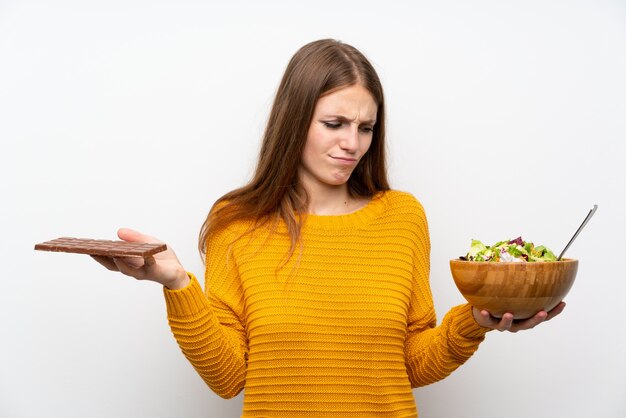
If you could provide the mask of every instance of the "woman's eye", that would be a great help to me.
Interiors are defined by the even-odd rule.
[[[362,126],[361,128],[360,126],[360,130],[365,133],[372,133],[374,129],[373,126]]]
[[[333,122],[323,121],[322,123],[328,128],[333,129],[337,129],[341,127],[341,122]]]

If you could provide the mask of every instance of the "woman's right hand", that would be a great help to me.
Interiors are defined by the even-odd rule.
[[[95,260],[111,271],[118,271],[139,280],[148,280],[157,282],[172,290],[182,289],[188,285],[190,280],[185,270],[179,261],[173,250],[168,246],[167,250],[145,258],[137,257],[121,257],[99,256],[92,256]],[[130,242],[163,243],[163,242],[155,238],[127,228],[118,229],[118,236],[121,240]]]

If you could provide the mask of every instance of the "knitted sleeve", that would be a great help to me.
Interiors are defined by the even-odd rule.
[[[206,383],[215,393],[224,398],[231,398],[238,394],[244,387],[246,375],[246,365],[248,346],[244,323],[243,294],[234,260],[229,256],[231,236],[225,231],[209,239],[207,254],[204,292],[195,277],[190,273],[191,282],[186,288],[178,290],[164,289],[170,327],[183,353]]]
[[[483,340],[488,329],[477,324],[473,317],[471,305],[465,304],[452,308],[446,315],[440,325],[436,327],[436,315],[429,281],[430,267],[430,242],[427,224],[423,209],[419,205],[418,212],[416,248],[415,252],[413,288],[407,323],[407,336],[405,342],[405,359],[407,370],[412,387],[424,386],[445,378],[460,366],[477,350],[478,346]]]

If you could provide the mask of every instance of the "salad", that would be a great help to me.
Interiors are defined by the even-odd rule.
[[[539,246],[535,246],[532,242],[525,242],[520,236],[512,240],[502,241],[498,242],[492,246],[487,246],[478,240],[472,240],[470,249],[466,256],[459,258],[468,261],[495,262],[546,262],[557,261],[556,257],[552,251],[543,245]]]

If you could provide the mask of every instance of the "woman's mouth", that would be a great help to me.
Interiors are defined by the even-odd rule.
[[[350,165],[356,164],[355,163],[359,160],[355,159],[357,158],[349,157],[331,156],[333,155],[329,156],[334,160],[341,164]]]

